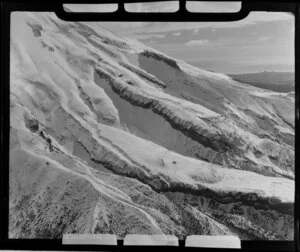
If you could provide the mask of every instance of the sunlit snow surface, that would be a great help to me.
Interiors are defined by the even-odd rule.
[[[88,186],[83,197],[94,198],[86,204],[87,209],[78,209],[78,213],[85,212],[88,216],[86,220],[75,217],[76,225],[67,220],[63,228],[48,230],[48,237],[56,237],[68,232],[89,233],[115,233],[121,237],[128,233],[173,234],[180,237],[189,234],[233,234],[245,239],[293,239],[293,215],[291,211],[294,198],[294,95],[277,93],[239,83],[225,75],[202,70],[163,54],[140,43],[121,38],[103,28],[97,23],[68,23],[60,20],[52,13],[28,13],[14,12],[11,17],[11,41],[10,88],[11,102],[10,189],[10,210],[14,217],[10,222],[10,236],[15,237],[38,237],[35,225],[41,230],[46,226],[49,210],[55,216],[59,210],[64,219],[66,209],[53,210],[52,204],[62,204],[72,207],[67,201],[76,194],[71,189],[63,199],[58,198],[56,203],[46,196],[54,188],[62,192],[66,189],[69,182],[45,182],[44,176],[52,181],[54,174],[67,174],[75,184],[77,180]],[[43,221],[36,222],[38,217],[31,217],[32,225],[25,231],[17,224],[27,213],[29,203],[35,216],[41,213]],[[198,221],[198,227],[190,227],[186,217],[189,213]],[[123,215],[135,219],[125,223],[114,224]],[[181,201],[177,193],[187,195]],[[29,176],[33,172],[38,172],[39,176]],[[198,203],[193,197],[199,197]],[[37,130],[32,125],[39,125]]]

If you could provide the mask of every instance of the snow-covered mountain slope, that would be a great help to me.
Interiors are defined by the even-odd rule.
[[[127,234],[174,234],[180,238],[193,234],[230,234],[239,236],[243,239],[293,239],[294,171],[294,95],[272,92],[236,82],[228,76],[199,69],[129,39],[122,38],[100,27],[99,23],[70,23],[59,20],[54,14],[14,12],[12,16],[11,30],[10,135],[10,238],[56,238],[67,232],[90,233],[116,233],[120,238]]]

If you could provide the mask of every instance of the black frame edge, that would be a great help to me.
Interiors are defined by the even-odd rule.
[[[9,79],[9,57],[10,41],[9,37],[10,25],[9,18],[12,11],[20,10],[25,11],[40,11],[55,12],[59,18],[69,21],[104,21],[135,21],[138,19],[153,21],[187,21],[183,18],[189,17],[189,21],[212,21],[209,19],[222,18],[216,21],[235,21],[246,17],[251,10],[260,11],[264,10],[273,11],[288,11],[294,13],[295,17],[295,100],[296,107],[295,112],[295,157],[295,185],[296,189],[295,200],[295,243],[292,241],[281,242],[273,241],[242,241],[242,251],[300,251],[299,240],[299,168],[299,161],[297,157],[300,157],[299,146],[300,142],[299,133],[299,66],[299,41],[300,7],[299,3],[288,2],[287,4],[281,2],[275,3],[270,9],[270,2],[259,3],[258,1],[247,2],[247,4],[243,5],[244,10],[238,15],[213,15],[200,13],[202,17],[198,14],[179,11],[170,15],[163,13],[157,15],[125,13],[121,10],[119,18],[111,15],[101,14],[100,20],[98,15],[83,15],[75,17],[62,14],[62,3],[71,2],[83,2],[75,0],[66,0],[68,1],[46,2],[42,3],[33,2],[29,5],[18,2],[13,3],[1,2],[1,86],[0,98],[1,104],[1,112],[0,123],[1,127],[0,142],[1,159],[0,180],[1,185],[0,192],[1,197],[0,218],[0,233],[0,249],[35,250],[57,250],[76,251],[89,250],[128,251],[144,249],[144,246],[128,247],[124,247],[119,239],[118,246],[68,245],[62,245],[61,240],[46,240],[32,239],[28,240],[14,239],[8,239],[8,218],[4,218],[8,215],[8,191],[9,193],[8,181],[9,171],[3,168],[8,165],[9,156],[5,144],[9,143],[9,125],[6,117],[9,113]],[[157,248],[179,250],[183,248],[186,250],[197,250],[200,248],[187,248],[183,246],[184,241],[179,241],[179,247],[154,247]],[[139,2],[139,0],[129,0],[125,2]],[[176,15],[181,15],[178,19],[173,19]],[[226,249],[226,251],[235,251],[237,250]],[[36,243],[34,247],[31,246],[34,241]],[[126,20],[130,15],[130,20]],[[86,1],[89,2],[98,2],[96,1]],[[116,13],[111,14],[116,15]]]

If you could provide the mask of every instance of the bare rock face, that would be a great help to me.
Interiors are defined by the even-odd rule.
[[[39,127],[38,120],[31,115],[27,113],[24,116],[24,121],[26,126],[29,130],[33,132],[37,132],[39,129]]]
[[[162,234],[175,235],[180,238],[195,234],[210,235],[235,235],[243,239],[293,240],[294,173],[294,102],[293,94],[276,93],[239,83],[228,76],[199,69],[165,55],[142,45],[137,46],[103,29],[88,23],[67,23],[48,13],[12,13],[10,139],[10,175],[9,238],[61,238],[63,233],[113,233],[120,237],[130,234]]]

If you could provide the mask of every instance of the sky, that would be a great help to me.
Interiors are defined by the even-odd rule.
[[[102,22],[98,24],[122,37],[126,37],[137,40],[166,54],[173,57],[178,58],[198,67],[213,71],[231,74],[256,72],[265,71],[294,71],[294,17],[291,13],[259,12],[252,12],[244,19],[239,21],[229,22],[124,22]],[[209,2],[187,2],[187,9],[197,12],[201,11],[203,12],[208,11],[235,12],[240,9],[240,3],[236,2],[219,3]],[[142,3],[125,5],[126,11],[155,12],[159,11],[170,12],[178,10],[178,2],[159,2],[157,3]]]

